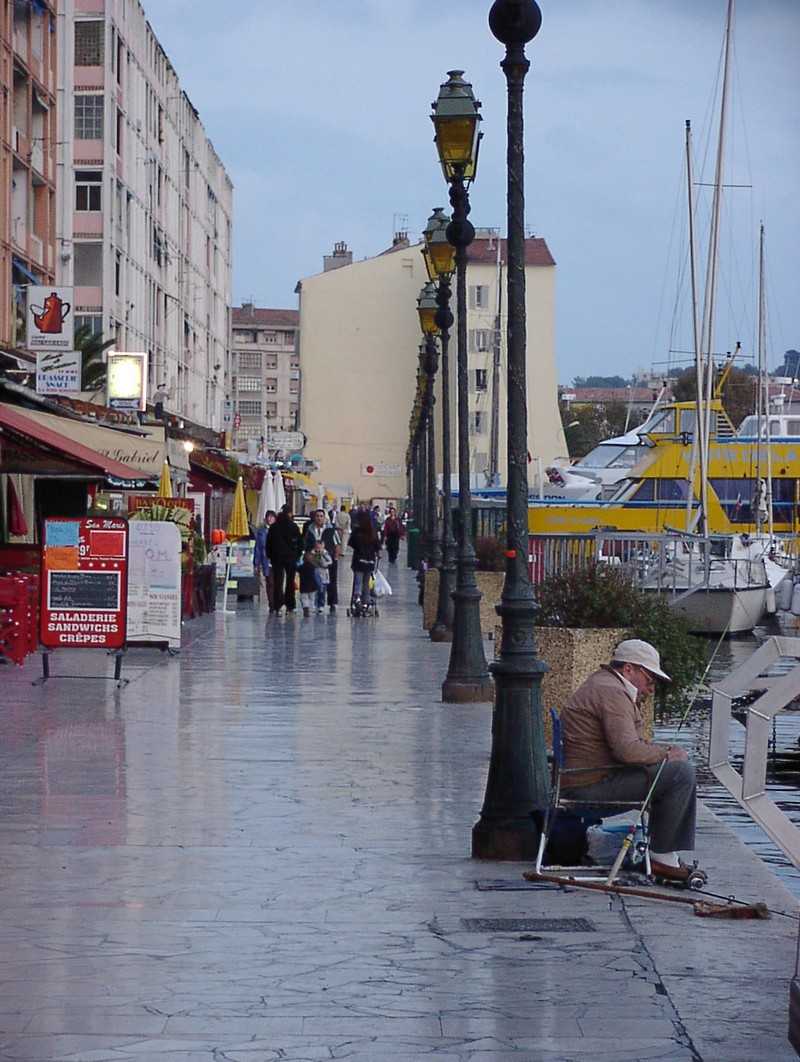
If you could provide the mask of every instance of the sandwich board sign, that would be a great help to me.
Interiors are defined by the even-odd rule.
[[[40,643],[47,648],[57,647],[118,649],[124,647],[126,640],[128,543],[128,521],[122,517],[99,518],[49,518],[44,521],[41,570]]]

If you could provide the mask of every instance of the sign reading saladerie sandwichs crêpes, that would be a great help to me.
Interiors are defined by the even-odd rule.
[[[128,521],[123,518],[104,518],[52,518],[45,521],[42,553],[40,642],[47,647],[64,647],[122,648],[126,640],[128,537]]]

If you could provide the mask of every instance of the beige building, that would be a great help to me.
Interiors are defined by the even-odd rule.
[[[299,314],[297,310],[258,308],[251,301],[232,309],[231,381],[232,423],[232,445],[235,450],[246,449],[249,442],[264,440],[269,451],[272,436],[297,429],[300,386],[300,370],[297,338]]]
[[[337,496],[366,500],[404,497],[407,489],[405,464],[409,418],[414,400],[418,351],[422,339],[415,302],[427,278],[420,244],[412,246],[400,235],[392,248],[377,257],[354,263],[344,244],[338,244],[322,272],[299,283],[302,380],[299,428],[307,435],[306,458],[319,463],[319,481]],[[500,486],[506,483],[505,243],[489,230],[479,230],[470,250],[467,274],[470,413],[470,467],[474,486],[484,486],[491,477],[493,449],[497,451],[497,470]],[[535,491],[537,472],[567,452],[559,416],[554,341],[555,301],[555,264],[543,239],[526,240],[526,298],[527,310],[529,483]],[[451,396],[453,454],[452,469],[456,474],[456,395]],[[451,337],[451,380],[455,386],[455,325]],[[440,440],[440,401],[436,408],[436,437]],[[492,447],[493,416],[497,424],[497,443]]]

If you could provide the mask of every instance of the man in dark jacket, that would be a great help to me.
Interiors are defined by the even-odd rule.
[[[333,560],[329,570],[329,581],[327,585],[327,599],[331,613],[335,612],[338,604],[338,562],[342,549],[341,537],[335,527],[330,524],[323,509],[317,509],[312,514],[311,519],[303,537],[304,549],[307,553],[312,551],[316,542],[321,541]]]
[[[267,551],[270,563],[274,572],[274,598],[271,612],[279,613],[284,606],[288,615],[296,610],[295,581],[298,562],[303,552],[301,533],[294,520],[291,504],[287,503],[281,509],[267,536]]]

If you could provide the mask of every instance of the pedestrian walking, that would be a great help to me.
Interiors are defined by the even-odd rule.
[[[299,529],[294,521],[291,503],[286,503],[282,507],[267,537],[267,550],[275,581],[273,612],[278,613],[284,606],[288,615],[296,610],[296,595],[295,584],[298,562],[303,552],[302,541]]]
[[[395,508],[390,506],[388,510],[388,514],[381,531],[381,539],[386,548],[389,563],[394,564],[397,559],[401,540],[405,535],[405,530]]]

